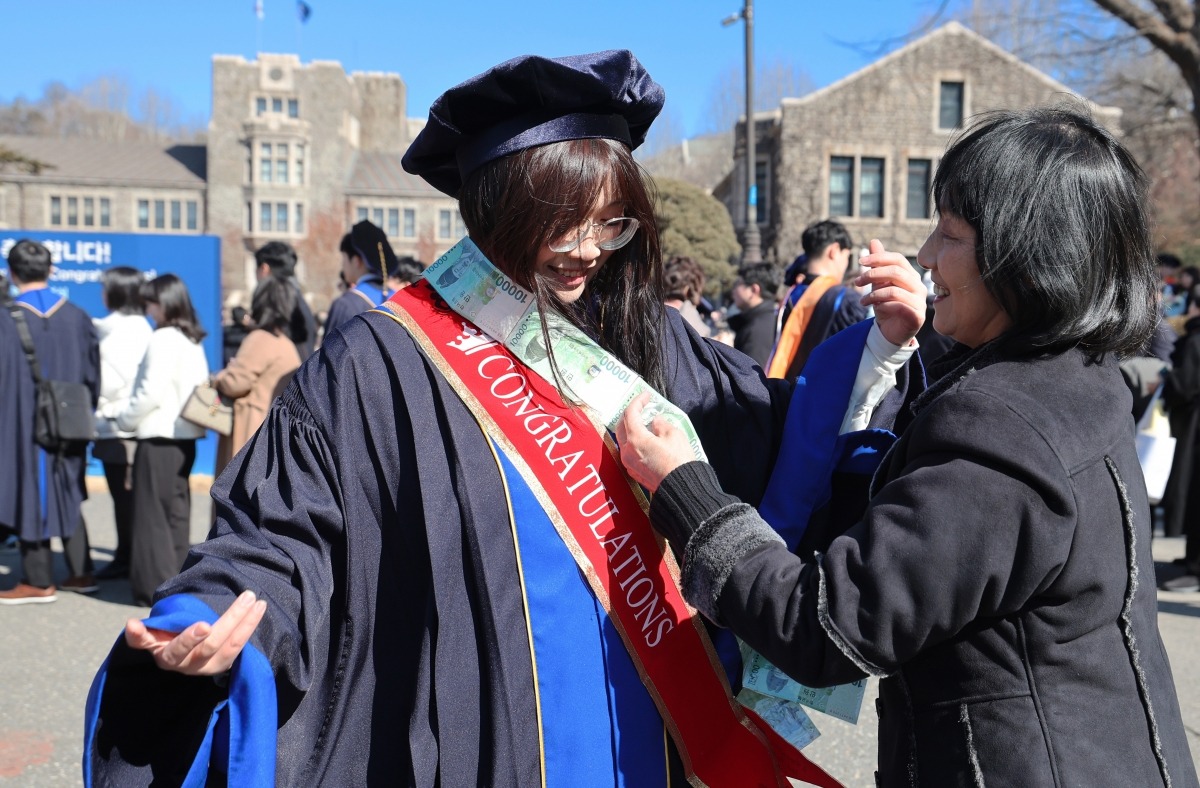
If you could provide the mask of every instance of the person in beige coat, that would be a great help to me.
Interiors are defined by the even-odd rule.
[[[220,473],[232,458],[260,427],[274,398],[283,391],[302,362],[287,330],[297,294],[289,283],[277,276],[270,276],[260,283],[252,300],[251,317],[256,328],[248,334],[231,362],[213,378],[214,387],[224,396],[233,400],[233,423],[231,435],[220,437],[215,472]]]

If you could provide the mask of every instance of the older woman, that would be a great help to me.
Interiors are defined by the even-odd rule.
[[[911,406],[910,423],[880,465],[862,518],[812,552],[792,554],[753,509],[721,491],[710,469],[688,456],[675,429],[657,421],[644,428],[638,403],[628,410],[618,437],[630,473],[655,493],[650,518],[683,556],[683,594],[708,617],[726,625],[783,670],[807,685],[824,686],[880,675],[879,785],[1197,785],[1169,666],[1158,632],[1149,539],[1149,506],[1134,444],[1129,395],[1116,358],[1141,346],[1156,323],[1154,261],[1145,210],[1146,179],[1127,151],[1103,128],[1073,111],[1040,109],[986,116],[948,149],[934,181],[939,221],[917,257],[935,283],[934,327],[959,343],[931,370],[936,380]]]

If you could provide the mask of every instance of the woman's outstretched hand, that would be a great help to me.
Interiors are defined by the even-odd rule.
[[[871,285],[871,291],[862,298],[862,304],[874,308],[876,322],[884,336],[889,342],[902,347],[909,344],[925,321],[927,290],[919,274],[902,254],[886,251],[879,239],[871,239],[869,246],[869,254],[860,260],[863,270],[855,280],[857,286]]]
[[[260,622],[266,609],[266,601],[256,600],[253,592],[245,590],[213,625],[198,621],[178,633],[149,629],[138,619],[128,619],[125,630],[125,641],[131,648],[150,652],[159,668],[196,676],[214,676],[223,674],[229,670]]]
[[[655,417],[648,425],[644,423],[644,411],[650,399],[649,393],[642,393],[631,402],[617,426],[616,436],[620,449],[621,460],[632,479],[653,493],[665,477],[676,468],[696,458],[684,432],[662,417]]]

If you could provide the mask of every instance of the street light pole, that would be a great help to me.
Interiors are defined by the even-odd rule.
[[[741,12],[726,18],[721,24],[726,25],[734,23],[740,18],[745,24],[745,169],[747,181],[746,204],[746,220],[743,237],[743,250],[742,261],[743,265],[762,262],[760,236],[757,219],[756,125],[754,121],[754,113],[753,16],[753,0],[744,0],[744,6]]]

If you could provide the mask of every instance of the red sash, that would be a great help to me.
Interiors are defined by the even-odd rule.
[[[480,422],[486,433],[503,447],[546,512],[620,634],[679,751],[690,783],[696,786],[788,786],[785,775],[830,788],[841,784],[807,759],[731,696],[730,688],[697,614],[682,598],[675,561],[648,523],[642,491],[628,480],[605,433],[588,419],[582,409],[567,406],[555,388],[443,303],[424,280],[395,294],[382,308],[404,325]]]

